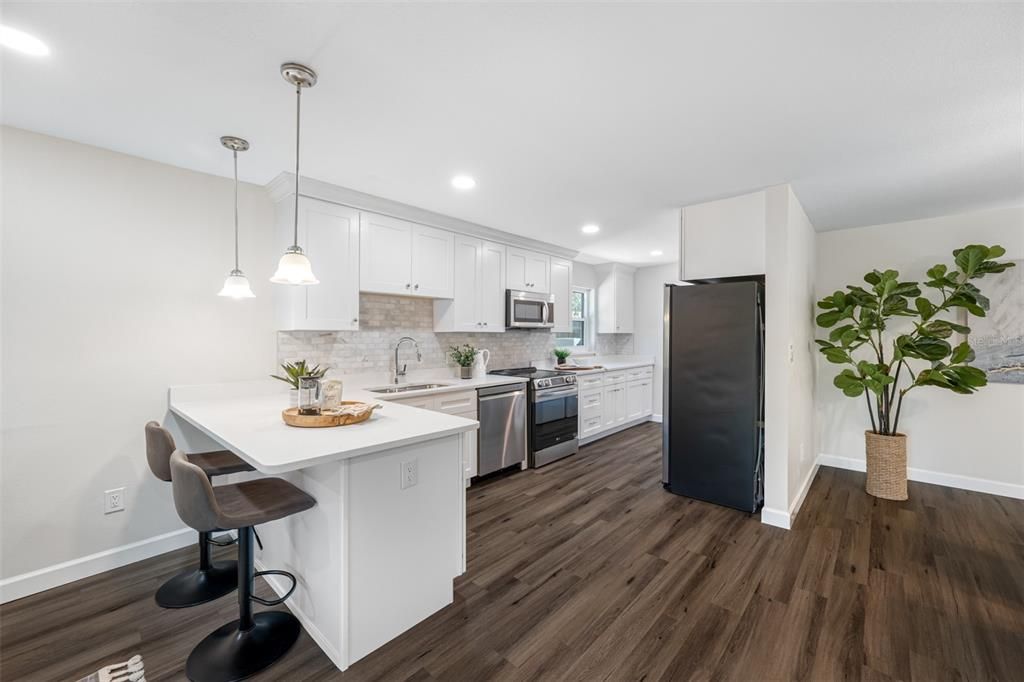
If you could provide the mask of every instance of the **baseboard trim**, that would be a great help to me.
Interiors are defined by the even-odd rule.
[[[110,570],[188,546],[197,542],[196,532],[190,528],[185,528],[123,545],[89,555],[0,580],[0,603],[6,603]]]
[[[650,418],[650,421],[657,423],[663,423],[663,415],[661,414],[652,414]]]
[[[324,634],[320,631],[309,617],[299,608],[291,603],[286,603],[287,608],[298,619],[302,626],[314,641],[341,672],[348,668],[341,654]],[[287,589],[283,583],[283,577],[270,575],[263,577],[278,596],[282,597],[287,593]],[[255,559],[254,564],[257,571],[269,570],[259,559]]]
[[[789,530],[791,526],[791,519],[789,513],[785,511],[766,507],[761,508],[761,523]]]
[[[940,472],[918,468],[908,467],[908,480],[1003,496],[1018,499],[1024,499],[1024,485],[1012,484],[993,480]],[[866,468],[865,460],[861,458],[846,457],[822,453],[816,458],[819,465],[864,472]]]

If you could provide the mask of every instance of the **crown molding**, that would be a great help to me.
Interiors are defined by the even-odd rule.
[[[504,244],[541,252],[572,260],[578,255],[578,251],[481,225],[413,206],[302,176],[300,184],[300,196],[308,197],[416,223]],[[274,203],[294,194],[295,174],[283,171],[264,187]]]

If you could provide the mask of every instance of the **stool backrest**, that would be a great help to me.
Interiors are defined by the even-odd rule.
[[[209,479],[200,467],[188,461],[184,454],[175,449],[170,459],[170,466],[174,504],[180,518],[189,526],[199,531],[210,531],[218,529],[219,508]]]
[[[150,421],[145,425],[146,451],[147,460],[152,473],[158,478],[167,482],[171,481],[170,459],[175,449],[175,444],[172,435],[156,421]]]

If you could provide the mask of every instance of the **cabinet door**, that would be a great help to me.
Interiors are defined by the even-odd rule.
[[[532,292],[541,293],[551,293],[550,274],[550,269],[551,265],[549,256],[533,252],[526,252],[526,275],[528,290]]]
[[[570,261],[558,259],[550,259],[550,291],[555,297],[554,311],[555,321],[553,332],[570,332],[572,328],[570,309],[570,301],[572,293],[572,265]]]
[[[644,416],[645,396],[645,392],[649,394],[650,384],[642,381],[632,381],[627,384],[626,403],[626,419],[631,420],[638,419]]]
[[[453,269],[452,265],[453,253],[454,233],[425,226],[413,224],[412,229],[411,279],[412,289],[411,294],[421,296],[436,298],[453,298]]]
[[[604,388],[602,411],[603,421],[605,427],[613,427],[625,420],[624,384],[617,384],[619,385],[609,386]]]
[[[615,272],[615,289],[614,293],[615,299],[615,333],[634,333],[634,277],[632,273],[622,272]]]
[[[412,293],[412,224],[405,221],[378,215],[365,213],[361,215],[360,228],[360,287],[363,291],[406,295]]]
[[[459,236],[455,240],[453,254],[454,267],[453,298],[452,302],[442,301],[435,302],[435,309],[439,306],[447,307],[447,314],[451,316],[450,324],[445,327],[444,331],[479,331],[481,326],[480,295],[481,291],[481,265],[482,243],[478,240]]]
[[[510,247],[507,250],[507,256],[506,260],[507,268],[506,277],[508,289],[525,291],[529,290],[527,276],[527,252],[523,250]]]
[[[310,259],[321,284],[309,287],[276,287],[275,296],[278,313],[278,328],[284,330],[316,330],[333,331],[358,329],[359,297],[359,257],[360,245],[359,212],[347,207],[304,197],[299,201],[299,242]],[[281,210],[280,216],[287,214],[289,233],[291,212]],[[291,206],[291,199],[283,202]]]
[[[482,324],[482,330],[489,332],[505,332],[506,254],[506,247],[502,245],[483,241],[481,247],[480,260],[479,291],[479,319]]]
[[[641,384],[642,416],[649,416],[653,414],[653,384],[650,379],[645,379]]]

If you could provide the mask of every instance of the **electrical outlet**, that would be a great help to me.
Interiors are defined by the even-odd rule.
[[[404,489],[412,487],[418,484],[418,460],[413,460],[401,463],[401,489]]]
[[[104,491],[104,514],[109,514],[125,510],[125,487],[118,488]]]

